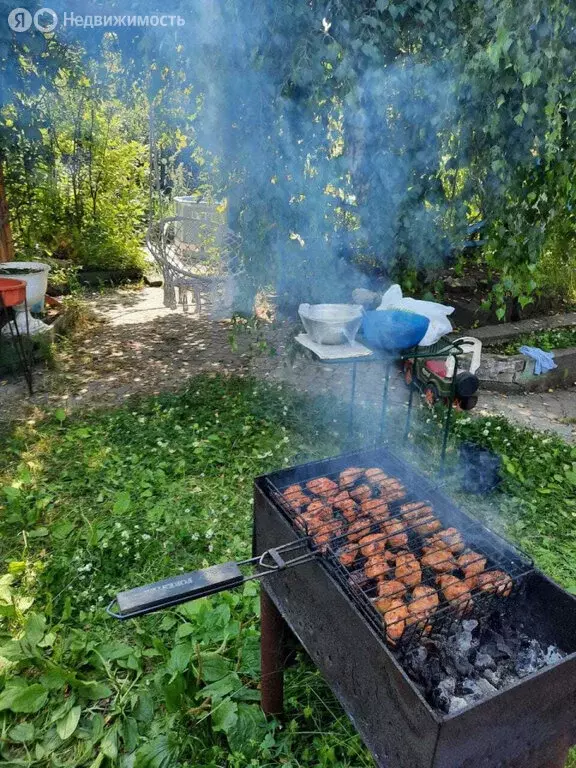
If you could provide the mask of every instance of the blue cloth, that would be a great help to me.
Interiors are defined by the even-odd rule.
[[[519,350],[521,354],[523,354],[535,360],[534,372],[536,376],[558,367],[553,358],[553,353],[546,352],[538,348],[526,346],[522,346]]]
[[[390,309],[384,310],[369,311],[365,313],[362,324],[362,331],[365,339],[370,347],[391,351],[402,350],[415,346],[424,338],[430,322],[428,318],[405,310]]]

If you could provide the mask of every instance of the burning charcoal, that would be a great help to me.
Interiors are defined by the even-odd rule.
[[[462,627],[466,632],[470,632],[471,634],[478,626],[478,621],[473,619],[468,620],[462,621]]]
[[[525,677],[535,672],[545,665],[544,654],[540,645],[537,640],[531,640],[527,646],[520,650],[516,657],[514,667],[517,675],[521,678]]]
[[[551,665],[556,663],[560,661],[564,658],[566,654],[561,651],[557,646],[551,645],[547,648],[544,659],[546,665]]]
[[[422,675],[422,670],[426,662],[428,655],[426,648],[420,645],[409,649],[404,656],[403,663],[408,672],[412,674],[417,680],[420,680]]]
[[[439,683],[432,691],[430,695],[430,703],[438,709],[444,712],[449,712],[451,702],[455,692],[456,683],[453,678],[446,678]]]
[[[479,670],[483,672],[489,669],[494,671],[496,668],[496,663],[493,658],[489,655],[481,652],[477,654],[474,662],[474,666]]]
[[[463,693],[473,696],[476,701],[492,695],[497,692],[497,688],[484,678],[480,678],[476,680],[471,678],[467,678],[462,683],[462,689]]]
[[[450,703],[449,710],[449,714],[453,714],[468,706],[469,702],[465,698],[459,697],[453,697]]]
[[[496,648],[498,653],[501,654],[500,658],[512,658],[514,654],[507,643],[505,642],[503,638],[496,638]]]
[[[495,688],[499,688],[502,683],[502,679],[500,674],[496,671],[492,669],[486,669],[484,672],[484,678],[490,682]]]

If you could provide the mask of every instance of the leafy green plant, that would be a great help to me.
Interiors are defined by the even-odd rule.
[[[507,355],[512,355],[517,354],[520,347],[524,345],[536,347],[540,348],[545,351],[551,351],[576,346],[576,327],[571,326],[561,328],[539,331],[519,336],[514,340],[503,343],[487,346],[490,352]]]

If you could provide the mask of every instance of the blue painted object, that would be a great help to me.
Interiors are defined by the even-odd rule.
[[[427,317],[403,310],[391,309],[387,310],[366,311],[362,325],[362,331],[364,338],[368,345],[374,348],[395,351],[406,349],[417,345],[424,338],[430,322]]]
[[[558,367],[553,358],[554,357],[553,353],[546,352],[538,348],[527,346],[522,346],[519,350],[520,353],[535,360],[535,364],[534,371],[535,375],[540,375]]]

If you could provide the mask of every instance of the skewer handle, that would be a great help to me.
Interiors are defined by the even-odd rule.
[[[172,606],[231,589],[244,583],[245,578],[236,562],[229,562],[164,579],[154,583],[120,592],[108,608],[108,613],[117,618],[124,619],[147,614]],[[115,602],[118,607],[117,613],[111,609]]]

